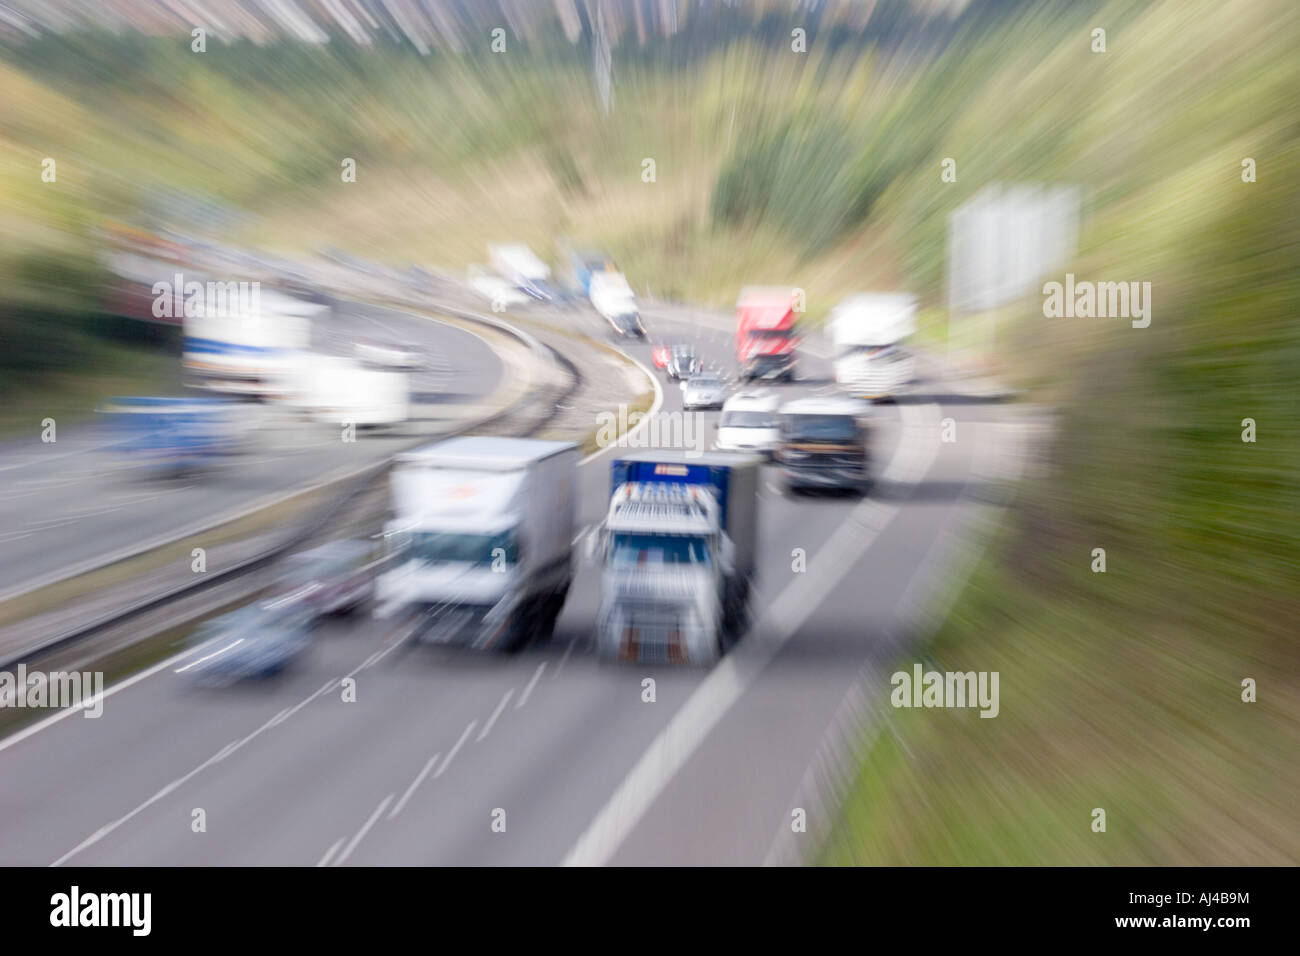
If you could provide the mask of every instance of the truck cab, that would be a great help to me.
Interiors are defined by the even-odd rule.
[[[675,452],[649,451],[615,461],[611,467],[612,493],[609,509],[595,545],[602,565],[602,597],[597,619],[597,648],[603,656],[650,663],[706,663],[715,660],[745,627],[756,537],[758,457],[714,453],[695,460]]]
[[[834,371],[837,384],[852,396],[860,398],[883,399],[896,394],[914,380],[915,362],[908,343],[916,328],[917,301],[914,296],[904,293],[871,293],[851,296],[833,309],[828,321],[834,352]]]
[[[735,346],[740,378],[743,382],[758,379],[794,381],[796,369],[796,354],[799,341],[796,330],[795,293],[790,287],[748,287],[741,290],[736,309]]]
[[[858,401],[840,398],[806,398],[787,403],[781,407],[779,417],[780,436],[774,456],[783,479],[786,493],[791,494],[806,490],[842,490],[861,493],[869,486],[870,434],[866,414],[870,406]]]
[[[390,568],[377,580],[377,614],[385,617],[400,610],[423,616],[421,640],[488,649],[514,649],[533,639],[549,637],[569,589],[576,496],[577,448],[573,443],[466,435],[398,456],[390,478],[394,518],[385,526]]]

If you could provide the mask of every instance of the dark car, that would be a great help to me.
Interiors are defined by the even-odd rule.
[[[205,623],[196,630],[190,640],[195,651],[176,671],[200,685],[220,686],[251,677],[271,677],[279,672],[307,648],[316,624],[316,616],[310,607],[289,597],[250,605]]]
[[[692,346],[675,346],[667,365],[667,372],[670,379],[677,381],[685,381],[698,374],[702,371],[702,365]]]
[[[645,339],[645,331],[639,316],[636,312],[629,312],[615,315],[607,318],[615,336],[624,338]]]
[[[294,596],[309,606],[318,614],[355,610],[373,597],[377,569],[381,558],[375,546],[364,540],[337,540],[290,556],[284,560],[277,590],[285,597]]]
[[[853,399],[809,398],[788,403],[781,408],[779,418],[780,435],[774,457],[782,476],[787,494],[808,490],[840,490],[863,493],[869,485],[869,431],[864,416],[867,407]]]
[[[780,354],[762,354],[753,356],[741,366],[740,379],[746,382],[757,380],[774,380],[790,382],[795,381],[795,357],[793,353],[784,353]]]

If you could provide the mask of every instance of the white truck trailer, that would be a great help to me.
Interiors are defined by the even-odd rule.
[[[266,290],[250,300],[231,305],[225,303],[209,304],[187,310],[184,319],[183,365],[193,384],[214,392],[261,397],[278,397],[282,395],[301,355],[311,346],[311,320],[328,312],[328,306],[312,303]]]
[[[603,564],[601,604],[597,620],[597,647],[604,656],[653,663],[707,663],[716,659],[747,627],[749,594],[756,563],[759,456],[713,452],[691,457],[681,452],[650,450],[615,460],[611,466],[612,495],[609,510],[595,545]]]
[[[915,361],[906,343],[916,331],[917,299],[905,293],[872,293],[854,295],[832,309],[829,324],[834,351],[834,369],[836,381],[842,389],[857,398],[884,398],[896,394],[915,378]]]
[[[385,539],[393,559],[377,582],[376,613],[386,617],[401,612],[421,615],[420,640],[486,649],[516,649],[531,640],[549,638],[571,584],[576,495],[578,448],[573,443],[504,437],[468,436],[449,439],[397,456],[390,478],[393,518],[385,527]]]
[[[549,300],[552,296],[550,285],[551,270],[526,244],[518,243],[488,244],[489,263],[503,279],[534,299]]]
[[[338,425],[352,424],[358,427],[379,427],[399,424],[411,418],[409,374],[400,370],[367,367],[349,358],[308,353],[300,357],[292,396],[286,396],[290,403],[299,407],[309,418],[321,422]]]

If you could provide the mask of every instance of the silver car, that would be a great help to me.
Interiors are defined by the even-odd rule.
[[[250,605],[205,623],[190,637],[190,646],[196,650],[175,673],[187,676],[195,685],[220,686],[251,677],[269,677],[278,673],[303,652],[310,642],[316,619],[312,611],[300,601],[281,599]]]
[[[682,385],[682,400],[684,409],[689,410],[713,408],[721,408],[726,400],[726,383],[715,375],[700,375],[690,379]]]

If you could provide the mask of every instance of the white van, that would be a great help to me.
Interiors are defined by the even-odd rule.
[[[778,417],[779,399],[773,393],[748,391],[740,393],[725,401],[717,428],[715,448],[719,450],[759,452],[770,455],[780,438]]]

